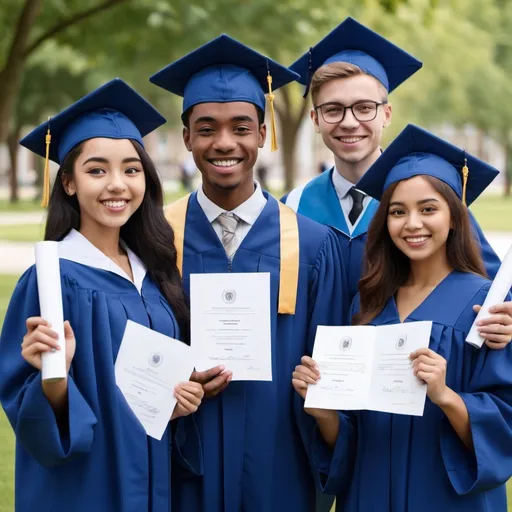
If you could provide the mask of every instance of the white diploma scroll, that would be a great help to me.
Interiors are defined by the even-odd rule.
[[[512,287],[512,245],[506,254],[495,278],[494,279],[483,305],[476,318],[465,341],[476,348],[481,348],[485,340],[479,333],[477,329],[477,322],[490,316],[489,309],[495,305],[503,302]]]
[[[51,352],[42,353],[42,380],[66,378],[65,340],[61,283],[58,246],[58,242],[49,241],[37,242],[35,248],[36,269],[41,317],[51,324],[51,328],[59,335],[58,343],[61,349]]]

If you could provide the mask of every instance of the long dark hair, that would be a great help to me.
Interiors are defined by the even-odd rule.
[[[368,323],[380,313],[388,301],[407,280],[410,272],[410,259],[398,249],[391,239],[387,226],[388,213],[390,201],[394,191],[399,184],[395,183],[388,187],[384,193],[377,211],[369,227],[363,263],[363,276],[359,282],[358,288],[360,295],[360,312],[353,317],[353,325],[363,325]],[[486,277],[486,272],[480,250],[474,237],[470,223],[468,211],[450,186],[436,178],[424,175],[424,179],[447,201],[450,211],[452,225],[446,243],[446,251],[449,265],[457,271],[474,273]]]
[[[150,275],[160,288],[175,314],[184,340],[189,341],[189,314],[188,303],[184,293],[176,262],[177,258],[174,242],[174,232],[164,217],[163,206],[163,193],[162,186],[153,162],[145,150],[138,142],[130,140],[139,156],[145,172],[146,188],[143,200],[139,208],[121,228],[120,235],[129,247],[144,263]],[[76,160],[81,153],[84,143],[81,143],[71,150],[62,163],[57,175],[50,197],[45,235],[45,240],[61,241],[72,229],[80,230],[80,208],[76,194],[69,196],[65,191],[62,179],[63,175],[72,175]]]

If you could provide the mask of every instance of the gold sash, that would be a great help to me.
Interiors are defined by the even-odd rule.
[[[299,238],[297,217],[294,211],[278,201],[280,217],[280,276],[278,313],[295,315],[297,295],[299,266]],[[165,216],[174,231],[175,244],[177,255],[177,265],[181,276],[183,272],[183,260],[185,225],[190,194],[175,202],[165,208]]]

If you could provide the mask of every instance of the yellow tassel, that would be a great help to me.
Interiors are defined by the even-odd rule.
[[[272,78],[269,70],[268,73],[267,78],[269,90],[268,96],[270,108],[271,124],[271,151],[278,151],[277,138],[276,121],[275,116],[274,101],[275,97],[272,91]]]
[[[466,197],[467,183],[469,174],[469,170],[467,166],[467,160],[465,157],[465,163],[463,168],[462,169],[463,180],[462,201],[463,204],[466,205]]]
[[[50,127],[49,123],[50,119],[49,118],[47,133],[45,137],[46,150],[44,172],[43,188],[42,195],[42,200],[41,205],[44,209],[49,205],[50,188],[50,180],[49,157],[50,146],[51,140]]]

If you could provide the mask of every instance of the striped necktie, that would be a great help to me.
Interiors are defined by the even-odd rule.
[[[217,219],[220,224],[222,228],[222,243],[225,249],[227,255],[230,260],[234,254],[236,250],[236,243],[235,232],[237,227],[240,220],[236,214],[229,212],[224,212],[217,217]]]

